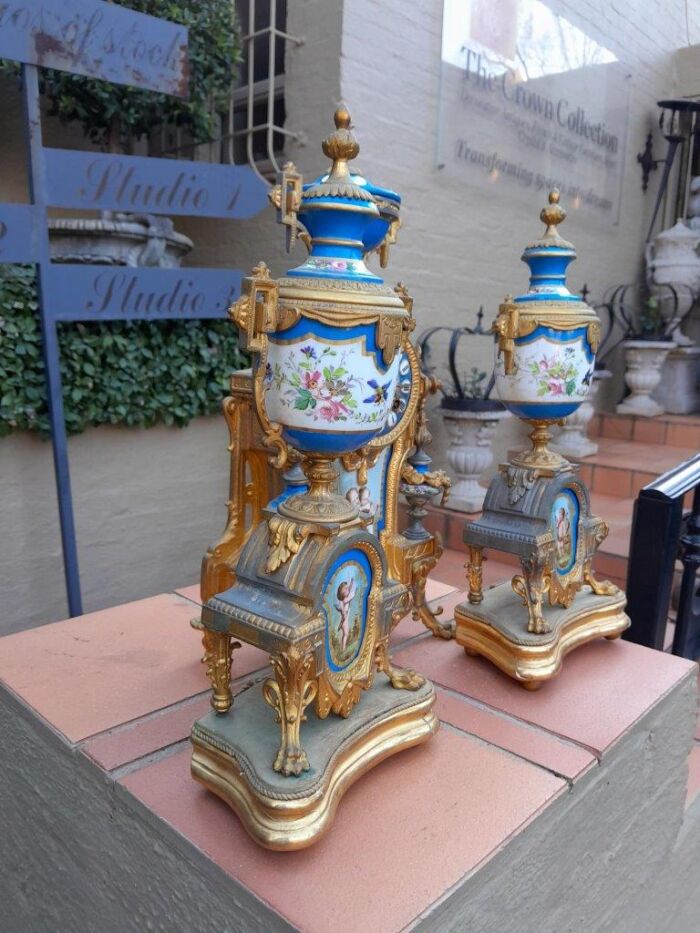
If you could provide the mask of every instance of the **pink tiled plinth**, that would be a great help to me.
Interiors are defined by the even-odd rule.
[[[438,688],[436,710],[440,719],[497,746],[571,780],[578,778],[590,767],[595,764],[596,759],[588,750],[572,742],[568,742],[539,729],[531,728],[521,722],[475,704],[463,696]]]
[[[0,679],[73,743],[205,691],[208,685],[201,661],[200,635],[190,627],[190,621],[196,614],[191,602],[173,593],[161,595],[4,637],[0,654]],[[245,646],[236,652],[235,675],[240,676],[266,665],[267,657],[255,648]]]
[[[366,774],[343,798],[330,833],[313,847],[299,852],[273,853],[261,849],[249,839],[234,814],[219,800],[193,782],[189,775],[189,752],[183,752],[122,778],[123,786],[207,854],[217,864],[299,928],[317,933],[369,930],[379,933],[401,930],[466,873],[474,870],[567,785],[563,780],[446,727],[423,747],[403,752]]]
[[[565,658],[561,673],[534,693],[525,690],[485,659],[468,657],[456,644],[439,645],[430,638],[412,644],[394,653],[396,664],[417,667],[436,683],[467,695],[487,705],[584,745],[600,753],[632,726],[659,698],[697,667],[693,662],[622,641],[610,642],[602,639],[579,648]]]
[[[209,693],[201,658],[200,636],[188,624],[197,611],[196,586],[185,589],[0,639],[0,681],[65,737],[100,775],[100,786],[111,795],[116,784],[137,814],[143,812],[135,800],[152,812],[148,826],[169,825],[191,846],[260,900],[261,925],[269,908],[306,933],[352,933],[361,928],[389,932],[408,928],[459,883],[501,850],[562,795],[588,783],[580,780],[631,726],[694,669],[691,663],[625,643],[596,642],[567,656],[561,675],[537,693],[527,693],[483,660],[468,658],[454,642],[433,638],[420,623],[405,619],[395,631],[395,662],[420,669],[436,682],[440,733],[424,745],[388,759],[359,780],[342,799],[329,835],[310,848],[296,853],[271,853],[256,846],[228,807],[190,778],[188,737],[192,722],[209,709]],[[443,580],[429,583],[427,594],[432,606],[445,605],[444,620],[452,619],[455,604],[463,600],[463,554],[448,553]],[[265,676],[267,655],[246,645],[234,653],[235,690]],[[700,744],[696,744],[689,761],[688,807],[700,794]],[[487,564],[490,579],[512,573],[512,566]]]

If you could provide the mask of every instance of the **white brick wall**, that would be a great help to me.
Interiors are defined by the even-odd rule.
[[[508,200],[507,191],[481,190],[441,174],[434,162],[442,22],[442,0],[346,0],[343,6],[341,92],[351,111],[362,147],[358,161],[366,175],[403,193],[404,226],[390,263],[388,279],[405,281],[414,297],[419,331],[428,324],[472,324],[474,311],[483,303],[489,323],[505,293],[525,290],[527,268],[519,260],[522,247],[541,231],[538,216],[541,198],[534,194],[532,207]],[[621,219],[618,230],[568,223],[564,234],[576,244],[579,257],[570,269],[569,284],[574,289],[587,282],[594,295],[610,284],[633,281],[641,270],[644,237],[649,224],[660,171],[655,172],[647,194],[641,192],[641,173],[635,158],[658,119],[657,99],[691,91],[678,86],[675,52],[680,47],[700,40],[700,3],[688,0],[689,42],[686,27],[684,0],[554,0],[549,5],[614,53],[632,75]],[[496,445],[501,456],[520,426],[514,420],[502,425]],[[475,360],[490,368],[491,345],[485,340],[472,344]],[[437,416],[433,418],[435,456],[440,458],[445,439]],[[655,156],[665,155],[657,135]],[[618,378],[609,391],[613,396],[621,384]]]

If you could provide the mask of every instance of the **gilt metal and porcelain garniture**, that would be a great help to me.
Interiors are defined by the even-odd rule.
[[[382,266],[398,229],[400,197],[352,172],[348,164],[360,151],[346,109],[335,111],[335,129],[322,144],[331,164],[328,172],[305,186],[293,165],[287,164],[271,196],[291,248],[298,238],[309,248],[308,259],[276,281],[262,262],[254,270],[230,313],[253,360],[252,398],[265,443],[278,470],[300,461],[306,482],[300,485],[298,477],[268,504],[240,550],[233,573],[233,586],[207,600],[201,616],[215,711],[194,725],[192,775],[232,805],[253,837],[270,848],[293,849],[312,843],[329,825],[340,797],[353,780],[386,756],[423,741],[437,729],[433,688],[420,674],[392,666],[388,644],[390,630],[409,609],[416,593],[400,570],[403,551],[387,513],[397,498],[398,477],[414,468],[405,462],[411,446],[402,417],[406,411],[415,422],[422,388],[414,370],[418,360],[408,338],[413,327],[412,302],[403,286],[392,289],[366,266],[366,255],[378,250]],[[246,691],[231,704],[231,669],[232,636],[269,652],[272,672],[261,686]],[[448,480],[438,472],[425,474],[430,483],[445,487]],[[404,538],[415,561],[416,543]]]
[[[463,536],[469,550],[469,598],[455,610],[456,638],[469,654],[483,654],[530,689],[557,673],[565,652],[600,635],[615,639],[628,625],[624,594],[612,583],[596,580],[592,568],[593,555],[608,533],[606,522],[591,514],[589,494],[576,466],[548,447],[550,426],[575,412],[589,393],[601,328],[595,311],[566,288],[566,269],[576,255],[573,245],[562,238],[557,229],[566,217],[555,189],[540,216],[546,228],[543,237],[526,247],[521,259],[530,267],[530,286],[526,294],[504,301],[493,327],[496,335],[496,389],[506,408],[531,425],[531,448],[512,456],[490,483],[480,520],[467,523]],[[512,580],[484,592],[482,586],[483,550],[488,547],[518,556],[522,570]]]

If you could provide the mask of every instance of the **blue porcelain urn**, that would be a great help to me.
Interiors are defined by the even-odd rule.
[[[331,490],[335,458],[361,454],[366,445],[386,428],[398,385],[401,354],[413,323],[410,299],[402,289],[392,289],[366,265],[367,254],[377,250],[383,266],[399,225],[400,196],[392,191],[374,185],[348,168],[360,150],[347,109],[341,106],[335,111],[335,130],[323,142],[323,152],[332,161],[329,170],[307,185],[290,162],[270,195],[280,222],[286,226],[288,249],[299,239],[309,248],[305,261],[274,282],[263,264],[246,280],[244,294],[231,311],[241,331],[243,346],[254,352],[255,394],[258,413],[270,445],[278,448],[283,459],[291,448],[302,455],[302,467],[310,481],[310,490],[285,501],[278,509],[290,517],[321,521],[345,521],[355,516],[356,509]]]
[[[559,204],[559,192],[555,190],[549,194],[549,204],[539,215],[546,226],[545,236],[526,247],[521,257],[530,269],[529,291],[514,298],[508,297],[500,307],[494,329],[498,335],[495,370],[497,391],[505,406],[523,419],[556,421],[570,415],[586,398],[589,391],[600,334],[600,323],[593,309],[566,288],[567,267],[576,257],[574,246],[559,236],[557,227],[567,216]]]

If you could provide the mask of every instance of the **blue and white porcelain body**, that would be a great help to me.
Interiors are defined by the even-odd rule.
[[[509,299],[502,305],[494,328],[500,336],[496,346],[495,376],[497,392],[504,405],[517,416],[529,420],[559,420],[573,413],[586,398],[590,388],[600,330],[596,313],[577,296],[571,294],[566,284],[566,269],[576,255],[573,246],[554,234],[526,248],[521,258],[530,268],[530,288],[525,294]]]
[[[276,333],[269,338],[265,378],[265,407],[270,420],[282,425],[284,440],[300,451],[340,455],[354,451],[367,443],[384,429],[391,409],[398,382],[400,355],[396,354],[388,366],[384,363],[383,354],[376,342],[377,323],[337,327],[302,316],[299,321],[287,330]]]
[[[356,451],[385,429],[398,386],[403,334],[408,313],[401,298],[365,265],[365,255],[384,241],[392,224],[397,221],[400,199],[396,193],[372,185],[361,176],[339,171],[334,163],[334,170],[303,186],[298,219],[307,236],[308,258],[278,281],[280,311],[291,326],[269,333],[263,383],[265,409],[269,420],[281,426],[284,439],[299,452],[339,456]]]

